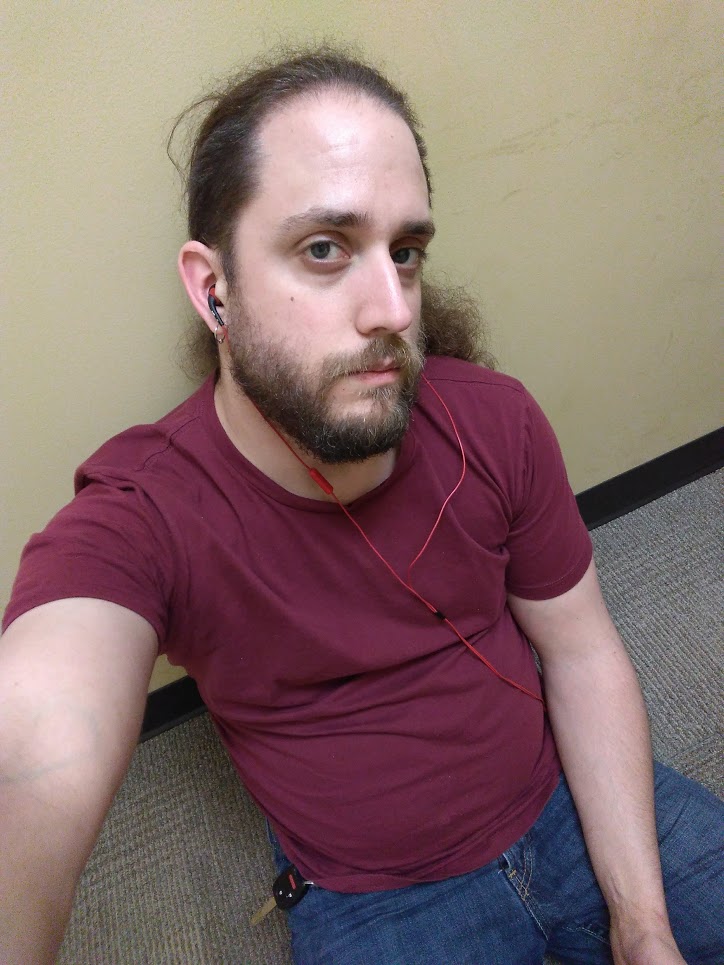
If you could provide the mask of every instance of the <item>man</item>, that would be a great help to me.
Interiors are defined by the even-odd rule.
[[[194,143],[189,180],[189,239],[179,254],[180,277],[218,352],[219,373],[157,425],[133,428],[102,447],[77,473],[77,496],[26,549],[8,610],[0,660],[0,784],[3,830],[1,959],[11,963],[49,962],[61,939],[77,880],[133,750],[154,657],[163,651],[193,674],[244,782],[271,821],[279,869],[292,862],[312,885],[289,913],[295,960],[301,963],[536,963],[548,951],[571,962],[666,963],[695,962],[718,961],[712,833],[719,807],[712,796],[664,768],[656,773],[658,819],[669,904],[667,912],[654,820],[652,767],[645,710],[633,671],[599,594],[588,536],[578,516],[554,436],[540,410],[518,382],[459,359],[476,357],[463,314],[421,283],[422,263],[434,231],[424,147],[406,99],[376,71],[324,49],[237,79],[215,101]],[[530,639],[541,659],[546,701],[529,647]]]

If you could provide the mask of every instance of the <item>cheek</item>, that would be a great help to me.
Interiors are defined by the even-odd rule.
[[[414,316],[414,323],[416,330],[419,326],[421,316],[422,298],[420,285],[418,284],[410,294],[409,304]]]
[[[320,342],[333,349],[336,340],[343,336],[344,324],[350,313],[349,300],[341,290],[311,291],[300,287],[294,290],[290,289],[283,295],[283,301],[277,302],[277,318],[282,318],[291,336],[309,345]]]
[[[340,334],[332,329],[330,320],[335,314],[316,299],[311,299],[297,293],[267,301],[266,312],[260,315],[262,329],[277,345],[282,353],[291,361],[315,371],[328,355],[338,348]]]

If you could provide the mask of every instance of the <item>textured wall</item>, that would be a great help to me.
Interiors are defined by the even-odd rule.
[[[191,388],[174,363],[175,343],[188,315],[175,272],[175,254],[184,237],[178,179],[163,150],[172,117],[214,79],[276,41],[336,37],[358,42],[409,90],[426,126],[436,187],[433,269],[471,286],[484,304],[501,366],[528,383],[559,432],[574,487],[579,491],[709,431],[721,423],[716,344],[721,295],[715,228],[719,214],[714,165],[720,90],[715,39],[721,28],[721,5],[713,0],[633,0],[481,3],[477,0],[266,1],[184,0],[5,2],[0,34],[7,70],[3,99],[4,306],[0,368],[2,399],[0,603],[5,603],[21,545],[71,494],[72,470],[110,434],[133,422],[153,420],[181,399]]]

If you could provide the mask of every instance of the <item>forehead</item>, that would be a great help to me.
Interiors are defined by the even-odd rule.
[[[413,135],[404,120],[386,106],[365,95],[341,91],[321,91],[294,98],[264,121],[258,135],[259,163],[259,187],[244,213],[271,221],[286,219],[314,207],[358,211],[378,224],[429,218],[429,206],[426,180]]]

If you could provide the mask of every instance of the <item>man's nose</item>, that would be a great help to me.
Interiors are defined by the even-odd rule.
[[[358,330],[366,335],[401,333],[411,326],[415,313],[413,306],[415,287],[412,283],[401,278],[397,266],[392,260],[388,251],[372,258],[360,278],[359,309],[357,323]]]

